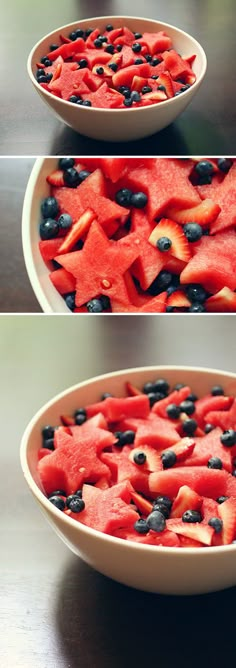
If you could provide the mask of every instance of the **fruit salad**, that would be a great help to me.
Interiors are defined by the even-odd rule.
[[[127,382],[123,397],[115,397],[106,391],[95,403],[76,409],[72,415],[61,415],[61,425],[46,425],[42,431],[42,446],[39,451],[38,472],[42,487],[50,502],[73,520],[115,537],[156,546],[199,548],[236,544],[236,400],[234,396],[228,396],[220,385],[214,385],[206,396],[198,398],[192,389],[180,382],[172,389],[165,377],[152,381],[147,381],[140,389]]]
[[[36,79],[43,88],[52,94],[64,100],[80,106],[113,109],[124,109],[148,106],[168,100],[185,92],[194,84],[196,77],[192,69],[192,64],[195,59],[195,54],[187,57],[176,52],[169,36],[163,31],[152,33],[147,32],[141,33],[133,32],[125,26],[113,29],[113,25],[107,25],[102,35],[98,28],[85,30],[79,28],[74,30],[68,36],[60,35],[60,44],[52,44],[48,53],[43,56],[37,66]]]
[[[50,279],[69,309],[75,313],[145,312],[170,313],[236,312],[236,160],[229,158],[83,158],[59,158],[58,168],[47,176],[51,194],[42,201],[39,246],[42,257],[48,268]]]

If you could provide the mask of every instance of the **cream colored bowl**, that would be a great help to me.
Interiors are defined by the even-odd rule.
[[[199,43],[192,37],[183,31],[165,23],[143,18],[124,16],[110,16],[106,17],[96,17],[80,21],[61,27],[47,35],[34,46],[29,56],[27,66],[29,76],[37,92],[50,109],[59,119],[78,132],[94,139],[109,141],[127,141],[139,139],[160,131],[174,121],[185,109],[196,93],[205,75],[207,64],[205,52]],[[36,63],[40,62],[41,58],[47,54],[52,43],[58,43],[60,34],[68,36],[70,32],[78,27],[84,29],[92,27],[97,27],[103,32],[107,23],[111,23],[115,28],[125,25],[132,30],[139,32],[156,32],[163,29],[172,40],[175,49],[185,57],[196,54],[195,60],[193,64],[193,71],[196,75],[196,82],[184,93],[174,98],[148,107],[116,110],[90,108],[82,107],[56,97],[41,87],[36,81],[35,74],[37,70]]]
[[[27,483],[41,510],[55,531],[73,552],[98,571],[119,582],[138,589],[165,594],[197,594],[220,590],[236,584],[236,545],[207,548],[186,548],[158,547],[139,544],[106,535],[81,524],[62,513],[50,503],[41,490],[37,472],[37,454],[41,444],[41,428],[47,424],[58,425],[60,414],[72,414],[78,407],[97,401],[103,392],[107,391],[117,396],[124,395],[125,381],[129,381],[140,388],[147,381],[162,377],[166,378],[172,386],[179,381],[188,384],[199,397],[208,392],[213,385],[222,384],[226,393],[236,394],[236,374],[209,369],[172,366],[160,366],[124,370],[90,379],[75,386],[58,395],[41,409],[30,422],[22,438],[20,455],[22,469]]]

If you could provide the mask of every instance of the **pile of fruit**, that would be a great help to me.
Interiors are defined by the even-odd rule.
[[[185,58],[175,51],[171,40],[163,30],[156,33],[142,33],[132,32],[126,27],[113,29],[113,25],[107,25],[103,35],[97,28],[84,31],[79,28],[66,36],[60,35],[61,45],[52,44],[49,51],[37,65],[36,79],[45,90],[62,99],[81,106],[112,109],[123,109],[148,106],[165,101],[185,92],[195,82],[196,77],[192,69],[192,64],[195,59],[195,54]]]
[[[42,201],[39,246],[42,257],[50,270],[50,279],[72,312],[159,312],[236,312],[236,160],[227,158],[176,159],[172,158],[87,158],[60,158],[57,170],[47,176],[47,181],[50,186],[50,196]]]
[[[43,489],[52,504],[72,518],[92,528],[117,537],[147,544],[180,547],[200,547],[226,545],[236,542],[236,398],[225,395],[222,386],[214,386],[207,395],[199,399],[188,386],[179,383],[172,390],[165,379],[160,378],[155,381],[147,382],[140,390],[127,381],[125,398],[115,398],[107,391],[98,402],[75,410],[73,417],[66,415],[61,416],[61,425],[54,427],[47,425],[42,429],[42,446],[39,452],[38,472]]]

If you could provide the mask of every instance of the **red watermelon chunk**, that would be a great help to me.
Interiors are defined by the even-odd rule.
[[[171,498],[175,498],[181,486],[186,485],[201,496],[211,497],[215,499],[222,495],[227,494],[226,489],[231,488],[231,479],[234,484],[232,487],[236,489],[236,481],[226,470],[209,469],[203,466],[195,467],[187,466],[151,473],[149,477],[149,486],[151,494],[163,494]]]
[[[135,491],[148,494],[149,490],[148,479],[148,471],[143,470],[143,467],[136,464],[129,459],[130,448],[129,446],[125,446],[120,453],[108,452],[101,453],[101,459],[110,469],[113,482],[120,483],[128,479]]]
[[[236,499],[230,498],[220,504],[218,510],[220,519],[223,521],[222,536],[222,544],[230,544],[235,539],[236,533]]]
[[[148,51],[152,56],[158,53],[166,50],[171,48],[172,44],[171,40],[164,31],[160,31],[155,33],[144,32],[142,37],[136,41],[143,45],[147,45]]]
[[[54,286],[61,295],[67,294],[67,293],[75,291],[76,283],[76,281],[74,277],[68,272],[64,269],[63,268],[52,272],[49,275],[49,277]]]
[[[86,73],[86,69],[78,70],[76,63],[63,63],[59,77],[51,81],[48,85],[50,92],[55,93],[55,92],[59,93],[63,100],[68,100],[71,95],[75,94],[84,78]]]
[[[206,300],[206,308],[207,312],[225,312],[236,313],[236,293],[225,286],[224,288],[214,295],[210,297]]]
[[[213,410],[208,412],[205,417],[206,422],[214,425],[220,427],[224,431],[230,429],[236,429],[236,400],[235,398],[232,405],[229,410]]]
[[[166,419],[168,417],[166,410],[169,405],[173,403],[179,406],[183,401],[187,399],[187,398],[191,392],[190,386],[185,386],[179,390],[175,390],[168,395],[165,399],[161,399],[160,401],[156,402],[152,408],[152,412],[161,417]]]
[[[191,258],[189,262],[181,274],[181,284],[192,283],[200,283],[208,291],[214,294],[226,286],[232,290],[236,290],[236,236],[234,232],[226,232],[220,234],[215,237],[204,237],[196,250],[195,256]]]
[[[171,76],[174,80],[179,79],[183,80],[183,82],[186,82],[188,76],[193,77],[193,81],[196,78],[188,62],[188,61],[182,59],[182,58],[176,51],[172,50],[161,53],[166,66],[166,69],[170,72]]]
[[[203,497],[202,501],[201,510],[201,514],[204,522],[208,524],[208,521],[213,518],[219,518],[219,504],[214,500],[209,498]]]
[[[200,427],[204,428],[205,424],[210,422],[205,416],[211,411],[225,410],[227,411],[231,406],[233,402],[233,397],[227,397],[223,395],[216,396],[212,396],[210,393],[199,399],[195,402],[195,412],[194,416],[198,423]]]
[[[180,547],[180,542],[177,535],[172,531],[164,530],[163,532],[159,533],[153,531],[149,531],[147,535],[141,535],[132,527],[125,529],[119,529],[112,534],[116,537],[141,543],[149,545],[161,546],[170,547]]]
[[[53,61],[57,59],[60,55],[65,61],[65,59],[70,58],[76,53],[80,53],[84,51],[85,45],[84,41],[81,37],[76,40],[68,43],[63,44],[59,47],[53,51],[51,51],[47,54],[47,58]]]
[[[147,444],[161,451],[173,445],[179,441],[179,435],[174,426],[170,422],[159,417],[156,417],[155,419],[149,422],[147,421],[137,428],[135,439],[135,448],[143,444]]]
[[[224,469],[231,473],[232,471],[231,454],[230,449],[222,445],[220,438],[222,431],[220,428],[217,428],[201,438],[195,438],[196,442],[194,450],[190,455],[186,461],[187,466],[200,466],[207,465],[208,461],[213,457],[217,457],[221,460]]]
[[[62,242],[62,238],[54,238],[52,239],[39,241],[39,249],[42,257],[45,263],[49,262],[50,260],[54,259],[57,254]]]
[[[211,234],[215,234],[236,225],[236,165],[234,162],[228,173],[225,177],[222,183],[218,186],[217,191],[217,202],[221,208],[221,212],[215,222],[212,223],[211,228]]]
[[[106,490],[95,489],[88,485],[83,485],[83,498],[85,502],[85,508],[80,514],[71,513],[72,518],[98,531],[109,534],[120,528],[125,528],[139,519],[139,514],[131,507],[130,503],[132,488],[128,481],[125,481]]]

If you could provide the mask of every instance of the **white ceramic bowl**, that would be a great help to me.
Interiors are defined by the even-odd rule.
[[[236,374],[208,369],[173,366],[160,366],[124,370],[90,379],[61,393],[43,407],[30,422],[23,436],[21,444],[21,464],[27,484],[45,516],[55,531],[72,551],[94,568],[105,575],[127,585],[138,589],[166,594],[199,594],[219,590],[236,585],[236,545],[206,548],[186,548],[158,547],[139,544],[109,536],[85,526],[63,514],[51,504],[41,491],[37,471],[37,453],[41,445],[41,428],[47,424],[57,425],[61,413],[72,413],[79,406],[97,401],[104,391],[108,391],[117,396],[124,395],[124,383],[128,380],[140,388],[146,381],[162,377],[166,378],[172,387],[176,382],[183,382],[189,385],[198,396],[204,395],[215,384],[222,384],[226,393],[236,394]]]
[[[124,16],[109,16],[107,17],[96,17],[80,21],[61,27],[47,35],[34,46],[29,56],[27,66],[29,76],[36,90],[43,100],[59,119],[78,132],[94,139],[110,141],[127,141],[139,139],[160,131],[174,121],[188,105],[196,93],[205,75],[207,63],[204,50],[195,39],[183,31],[165,23],[143,18]],[[80,107],[56,97],[42,88],[36,81],[35,74],[37,69],[36,65],[49,50],[50,44],[58,42],[61,33],[67,36],[70,32],[78,27],[84,29],[91,27],[97,27],[103,32],[107,23],[111,23],[115,28],[125,25],[133,31],[144,32],[156,32],[163,29],[172,40],[175,50],[186,57],[196,53],[196,58],[193,64],[193,70],[197,78],[195,83],[183,94],[164,102],[141,108],[114,110]]]

